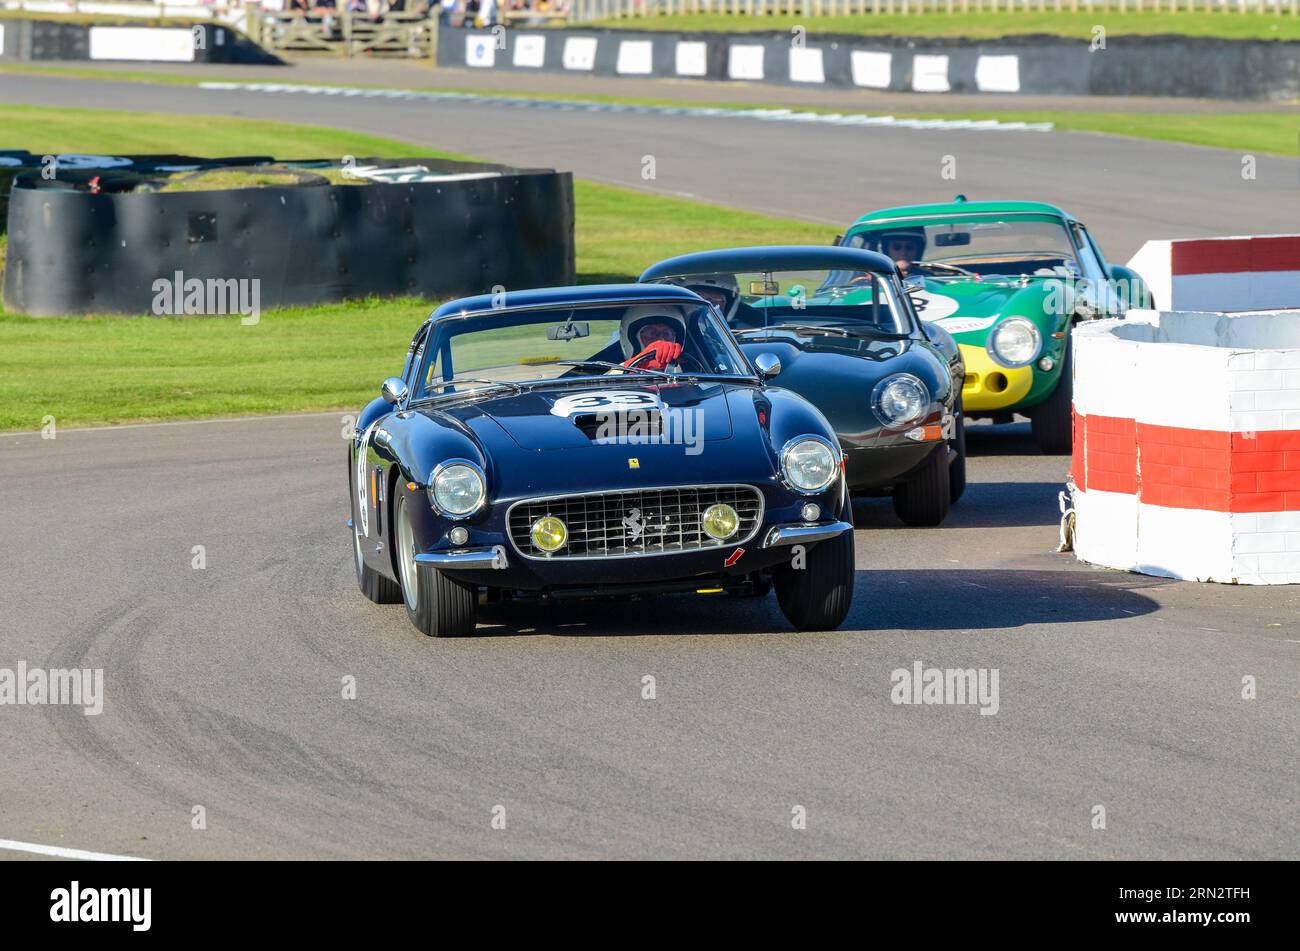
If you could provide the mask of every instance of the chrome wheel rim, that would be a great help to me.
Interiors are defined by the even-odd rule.
[[[412,611],[418,610],[418,594],[413,531],[405,505],[404,499],[399,504],[397,528],[398,558],[404,599],[408,608]]]

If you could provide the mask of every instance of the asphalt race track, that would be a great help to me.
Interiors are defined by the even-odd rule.
[[[414,632],[400,606],[373,606],[356,591],[348,542],[343,414],[328,414],[0,436],[0,515],[4,520],[2,664],[105,668],[105,712],[87,717],[77,707],[0,707],[0,839],[147,857],[494,857],[1299,858],[1300,590],[1190,584],[1091,568],[1054,551],[1065,459],[1037,455],[1024,427],[971,427],[971,486],[943,529],[903,529],[886,502],[859,505],[855,606],[842,632],[789,634],[773,600],[684,597],[539,610],[487,609],[477,638],[433,640]],[[1120,258],[1147,237],[1294,229],[1299,166],[1261,157],[1257,182],[1242,182],[1235,153],[1075,134],[844,129],[732,120],[726,131],[704,120],[230,92],[104,82],[92,104],[74,81],[3,75],[0,96],[8,101],[258,116],[342,125],[496,160],[570,168],[582,176],[840,223],[857,208],[953,193],[1054,198],[1084,218]],[[891,670],[925,666],[999,669],[999,712],[987,717],[974,706],[898,706],[890,702]],[[659,155],[659,180],[639,182],[640,156]],[[939,181],[940,155],[958,156],[958,182]],[[1258,679],[1257,699],[1241,699],[1244,676]],[[793,807],[807,809],[807,829],[791,829]],[[641,699],[644,676],[656,678],[656,700]],[[1091,828],[1094,806],[1106,807],[1106,829]],[[490,827],[494,806],[505,807],[506,829]],[[206,810],[207,829],[192,829],[193,807]],[[341,699],[345,677],[355,678],[357,699]]]
[[[504,163],[569,169],[582,178],[843,226],[866,210],[906,202],[951,199],[958,191],[972,198],[1051,199],[1085,221],[1113,260],[1126,261],[1146,239],[1292,231],[1300,208],[1300,160],[1259,155],[1254,180],[1243,180],[1241,153],[1088,133],[935,131],[688,117],[640,112],[611,113],[385,99],[200,89],[196,87],[96,80],[94,101],[87,101],[85,80],[0,73],[0,100],[13,103],[231,115],[323,124],[394,137],[435,148]],[[654,155],[656,179],[642,180],[643,156]],[[946,155],[954,159],[956,179],[941,178]]]

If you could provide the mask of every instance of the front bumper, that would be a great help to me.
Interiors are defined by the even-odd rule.
[[[767,549],[812,543],[830,539],[843,533],[853,531],[853,527],[849,522],[836,521],[825,523],[782,525],[773,525],[763,537],[763,548]]]
[[[490,572],[509,571],[512,566],[510,556],[504,544],[489,547],[418,553],[415,558],[416,563],[445,571],[460,572]],[[759,535],[762,549],[775,549],[824,541],[853,530],[852,524],[837,520],[829,522],[772,525]]]
[[[1034,371],[1032,366],[1010,369],[997,364],[984,348],[965,344],[959,344],[965,367],[965,377],[962,393],[963,408],[966,413],[1010,410],[1023,401],[1029,393],[1034,383]]]

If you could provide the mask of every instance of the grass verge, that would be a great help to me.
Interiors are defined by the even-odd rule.
[[[1187,12],[1144,12],[1095,9],[1091,11],[1041,11],[884,14],[836,16],[689,14],[610,19],[590,25],[616,28],[685,31],[749,32],[788,31],[799,25],[812,34],[881,35],[989,39],[1007,36],[1040,34],[1091,39],[1095,25],[1103,26],[1109,36],[1170,34],[1231,39],[1300,39],[1300,16]]]
[[[265,312],[257,325],[243,326],[237,318],[73,317],[55,319],[0,315],[0,431],[39,429],[43,416],[53,415],[62,427],[108,423],[357,408],[373,397],[382,378],[398,370],[413,331],[435,302],[415,299],[371,300]],[[201,156],[260,154],[299,158],[352,155],[429,156],[429,148],[326,128],[206,116],[193,117],[0,105],[0,148],[25,148],[33,152],[187,153]],[[690,250],[733,245],[793,242],[827,243],[834,236],[831,228],[580,181],[575,184],[578,272],[582,282],[630,280],[654,260]],[[49,380],[68,381],[51,389]]]

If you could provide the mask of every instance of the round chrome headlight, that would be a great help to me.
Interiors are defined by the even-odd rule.
[[[477,466],[465,461],[455,461],[441,465],[436,469],[428,490],[431,503],[438,512],[449,517],[465,517],[476,511],[485,502],[486,490],[484,478]]]
[[[924,415],[930,403],[930,396],[927,388],[921,380],[910,374],[896,374],[879,382],[873,390],[872,403],[879,417],[890,426],[902,425],[918,419]]]
[[[819,437],[805,437],[789,442],[782,452],[782,471],[787,482],[799,492],[811,494],[822,491],[832,484],[839,470],[839,454],[829,443]]]
[[[1000,322],[990,336],[987,349],[994,361],[1007,368],[1016,368],[1029,365],[1038,357],[1041,347],[1041,335],[1036,325],[1028,319],[1021,317],[1011,317]]]

